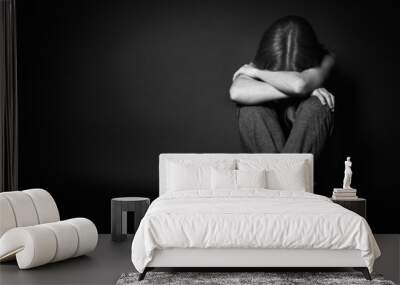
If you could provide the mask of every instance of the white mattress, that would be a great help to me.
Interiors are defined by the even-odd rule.
[[[328,198],[310,193],[303,192],[251,189],[246,190],[210,192],[186,191],[166,193],[153,202],[142,221],[134,238],[132,246],[132,262],[138,271],[142,272],[152,259],[156,249],[180,248],[233,248],[276,249],[308,249],[359,250],[367,267],[372,271],[374,260],[381,254],[366,220],[354,213],[332,202]]]

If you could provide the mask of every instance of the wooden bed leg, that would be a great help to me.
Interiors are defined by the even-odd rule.
[[[364,276],[367,280],[372,280],[371,276],[367,267],[363,267],[365,268],[362,268],[362,272]]]
[[[353,269],[356,269],[354,270],[360,271],[362,272],[366,280],[372,280],[371,276],[367,267],[358,267]]]
[[[139,274],[138,281],[140,281],[144,279],[146,274],[148,270],[146,267],[143,272]]]

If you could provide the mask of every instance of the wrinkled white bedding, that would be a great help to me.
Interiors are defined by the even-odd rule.
[[[166,193],[154,201],[142,220],[132,243],[132,261],[136,269],[141,273],[152,258],[154,249],[175,248],[276,248],[329,249],[359,249],[367,267],[372,272],[374,260],[381,254],[367,222],[360,216],[332,202],[326,197],[305,192],[251,189],[237,191],[185,191]]]

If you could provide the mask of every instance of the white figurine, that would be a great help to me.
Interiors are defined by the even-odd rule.
[[[345,168],[343,184],[343,189],[352,189],[351,186],[352,175],[352,171],[351,166],[352,168],[352,162],[350,161],[350,157],[347,157],[347,159],[345,162]]]

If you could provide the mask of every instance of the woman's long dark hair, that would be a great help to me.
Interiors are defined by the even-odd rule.
[[[256,55],[254,61],[255,66],[260,69],[266,69],[274,71],[300,71],[320,65],[323,58],[328,52],[319,42],[313,28],[307,20],[298,16],[286,16],[276,21],[267,29],[262,38]]]

